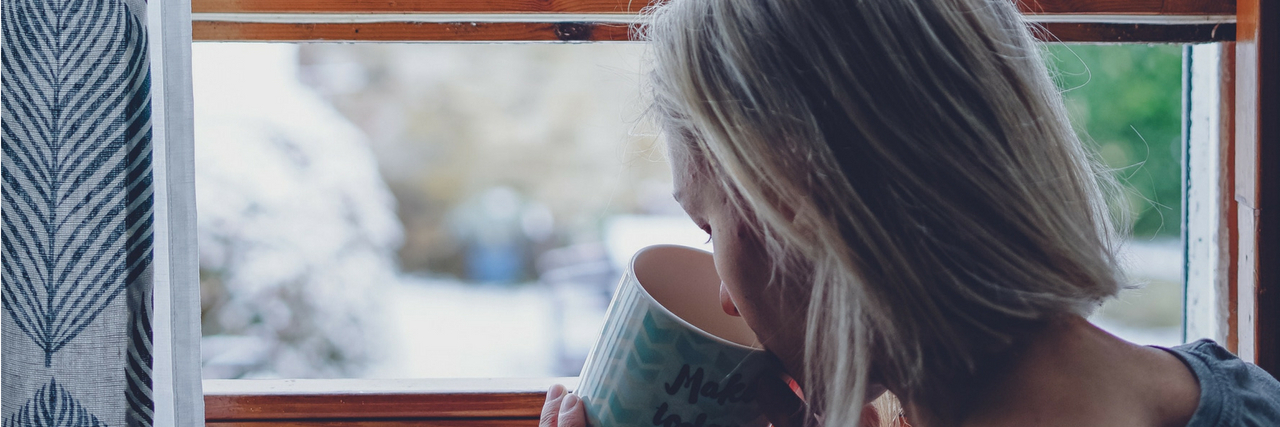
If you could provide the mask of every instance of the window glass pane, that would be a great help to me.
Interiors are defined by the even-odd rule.
[[[674,200],[663,148],[642,115],[643,44],[536,45],[342,44],[198,44],[194,47],[198,223],[200,234],[204,373],[206,378],[295,378],[534,377],[576,375],[599,329],[610,294],[628,257],[640,247],[657,242],[706,247],[704,234],[686,218]],[[1046,46],[1078,128],[1131,188],[1118,204],[1134,212],[1128,255],[1133,279],[1148,284],[1105,306],[1092,320],[1123,336],[1147,344],[1175,344],[1181,315],[1179,151],[1180,50],[1173,46]]]
[[[194,50],[197,115],[197,178],[201,236],[205,377],[538,377],[576,374],[599,329],[608,299],[631,253],[647,244],[665,242],[704,246],[705,235],[687,219],[671,197],[670,173],[651,127],[641,120],[639,70],[643,45],[197,44]]]
[[[1123,183],[1124,190],[1112,200],[1113,212],[1125,219],[1120,225],[1130,236],[1121,254],[1133,289],[1122,292],[1119,298],[1106,303],[1090,320],[1121,337],[1143,344],[1156,345],[1175,345],[1180,343],[1183,308],[1183,247],[1180,237],[1182,229],[1182,142],[1181,138],[1182,100],[1182,45],[1099,45],[1055,44],[1045,46],[1046,55],[1064,96],[1073,124],[1081,138],[1095,149],[1101,162]]]

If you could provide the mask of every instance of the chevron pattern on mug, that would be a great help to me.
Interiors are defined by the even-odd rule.
[[[596,427],[635,426],[688,427],[755,427],[767,424],[755,404],[754,383],[763,375],[771,374],[778,369],[776,359],[756,347],[754,336],[740,319],[723,314],[718,301],[719,282],[709,253],[671,245],[645,248],[636,255],[611,304],[604,329],[584,368],[577,392],[586,404],[589,422]]]

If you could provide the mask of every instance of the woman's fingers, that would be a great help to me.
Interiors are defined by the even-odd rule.
[[[541,412],[539,427],[587,427],[585,408],[580,398],[576,395],[567,392],[562,385],[556,384],[548,390],[547,397]]]
[[[817,426],[816,422],[805,423],[808,420],[812,421],[812,416],[807,413],[803,400],[793,392],[790,386],[786,381],[779,377],[766,376],[759,381],[757,395],[763,413],[775,427],[796,427]]]
[[[548,389],[547,397],[541,412],[539,427],[557,427],[558,423],[560,407],[566,391],[563,385],[557,384]]]
[[[558,427],[586,427],[587,423],[584,405],[579,397],[573,394],[568,394],[562,400],[558,416]]]

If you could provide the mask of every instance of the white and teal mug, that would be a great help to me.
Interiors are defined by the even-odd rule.
[[[584,366],[576,392],[585,404],[589,422],[593,427],[760,427],[768,424],[756,404],[755,383],[764,375],[775,375],[779,368],[775,358],[762,350],[755,335],[742,319],[724,313],[719,298],[720,283],[711,253],[681,246],[659,245],[642,249],[633,258],[621,281],[608,310],[604,327]]]

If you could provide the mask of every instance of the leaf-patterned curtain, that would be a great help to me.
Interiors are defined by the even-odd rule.
[[[151,368],[152,246],[153,211],[150,77],[144,0],[3,0],[3,42],[0,102],[3,106],[0,171],[3,177],[3,199],[0,207],[3,266],[0,276],[3,285],[2,426],[150,426],[153,418]]]

